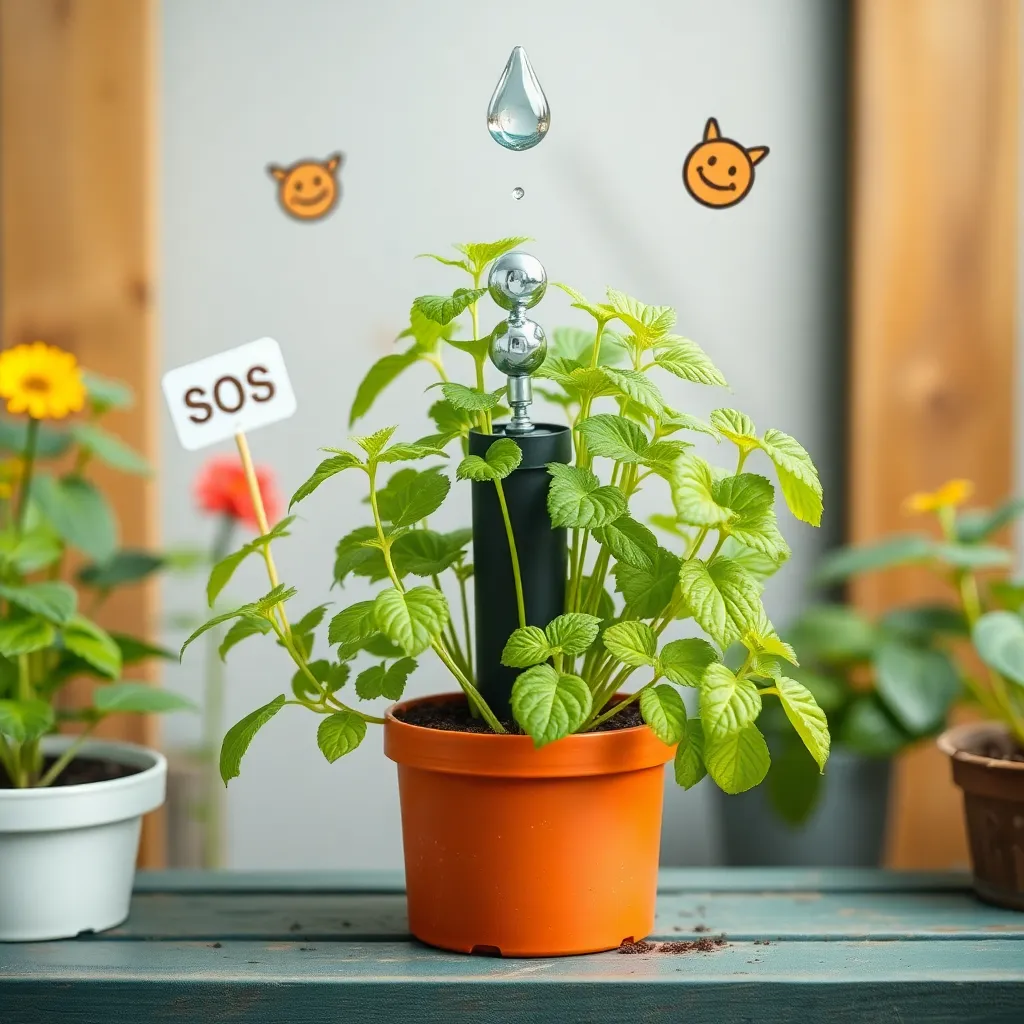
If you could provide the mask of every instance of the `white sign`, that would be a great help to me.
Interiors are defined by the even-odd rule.
[[[162,388],[181,444],[188,450],[196,450],[225,439],[290,417],[296,410],[296,401],[278,342],[267,337],[166,372],[162,380]]]

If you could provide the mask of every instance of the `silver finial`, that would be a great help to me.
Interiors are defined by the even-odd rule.
[[[513,250],[494,261],[488,276],[488,289],[493,300],[503,309],[511,311],[518,307],[531,308],[541,300],[546,290],[547,280],[545,269],[539,260],[528,253]]]
[[[525,311],[538,303],[545,293],[547,281],[545,269],[539,260],[529,254],[516,251],[506,254],[495,261],[489,273],[488,286],[491,297],[502,308],[510,311],[507,319],[497,325],[491,335],[489,353],[492,363],[508,377],[508,396],[513,415],[506,429],[508,434],[523,434],[535,429],[528,413],[532,400],[532,374],[543,364],[547,351],[546,334],[541,326],[525,316]]]

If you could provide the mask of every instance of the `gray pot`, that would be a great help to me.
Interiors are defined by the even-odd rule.
[[[866,757],[838,748],[830,756],[817,805],[804,823],[795,827],[783,821],[770,805],[764,785],[742,794],[729,796],[715,789],[720,827],[722,860],[730,866],[875,867],[881,863],[888,807],[891,760]]]

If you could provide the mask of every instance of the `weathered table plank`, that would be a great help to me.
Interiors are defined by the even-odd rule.
[[[905,939],[924,938],[1024,938],[1024,914],[987,907],[961,890],[937,892],[844,893],[801,891],[735,893],[700,891],[660,895],[653,938],[672,940],[724,933],[734,941],[752,941],[763,937],[826,941],[845,938]],[[263,893],[189,893],[137,893],[129,921],[104,936],[108,939],[142,940],[163,939],[223,939],[368,940],[409,935],[404,896],[396,893],[290,893],[287,898]]]
[[[323,875],[196,877],[173,873],[141,878],[129,922],[111,933],[65,942],[0,946],[0,1023],[5,1024],[104,1022],[343,1022],[524,1024],[620,1021],[654,1024],[749,1021],[767,1024],[798,1019],[854,1024],[897,1022],[1021,1024],[1024,1020],[1024,916],[976,903],[961,876],[899,876],[878,872],[756,872],[708,871],[667,871],[662,880],[656,937],[669,941],[725,932],[727,944],[710,952],[621,954],[542,960],[506,960],[457,956],[423,947],[408,938],[403,900],[394,877]]]

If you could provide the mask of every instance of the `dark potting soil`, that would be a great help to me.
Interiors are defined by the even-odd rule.
[[[676,955],[695,952],[712,952],[727,945],[727,940],[724,934],[714,938],[706,937],[691,941],[685,940],[663,942],[659,944],[647,941],[633,942],[625,942],[620,945],[617,950],[620,954],[635,955],[655,952],[661,954]]]
[[[84,757],[78,757],[71,761],[52,784],[53,787],[59,787],[110,781],[131,776],[141,771],[138,767],[125,765],[109,760]],[[9,789],[14,788],[4,769],[0,765],[0,789]],[[51,767],[57,758],[48,757],[43,760],[43,774]]]
[[[981,756],[997,760],[1003,760],[1013,762],[1024,762],[1024,751],[1010,736],[987,739],[978,750],[972,752]]]
[[[473,718],[468,703],[458,698],[451,701],[419,704],[399,711],[396,716],[408,724],[445,731],[490,734],[492,730],[483,719]],[[613,731],[642,725],[643,721],[638,706],[634,703],[596,728],[595,732]],[[511,720],[505,720],[500,723],[511,734],[522,734],[518,724]]]

